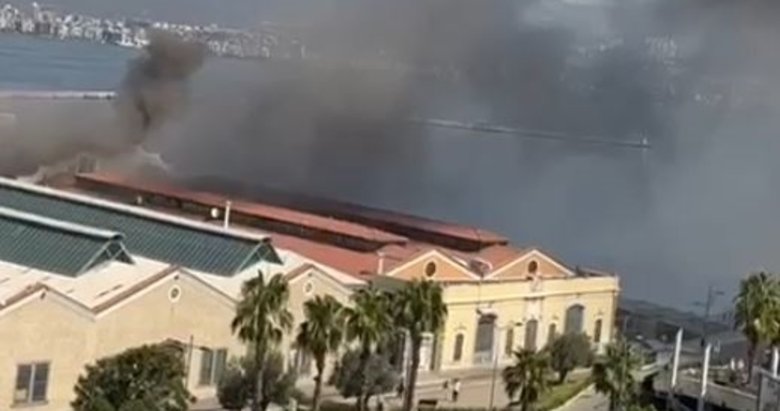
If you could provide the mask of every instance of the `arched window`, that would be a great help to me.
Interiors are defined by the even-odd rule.
[[[548,328],[547,339],[547,345],[549,345],[554,341],[557,336],[557,332],[556,325],[555,323],[551,323]]]
[[[490,364],[494,355],[494,345],[496,316],[488,314],[479,316],[476,332],[474,350],[474,362],[477,364]]]
[[[583,328],[584,306],[576,304],[569,307],[566,311],[564,332],[567,334],[578,333],[583,333]]]
[[[602,319],[597,319],[595,322],[593,337],[593,339],[595,343],[600,343],[601,341],[602,329]]]
[[[538,320],[529,320],[526,324],[525,337],[524,348],[528,350],[533,350],[534,352],[537,348],[537,342]]]
[[[505,356],[511,356],[513,352],[514,346],[514,330],[511,325],[507,330],[506,333],[505,350],[504,352]]]
[[[453,362],[457,362],[461,361],[463,353],[464,339],[464,335],[460,333],[456,335],[455,342],[453,357]]]

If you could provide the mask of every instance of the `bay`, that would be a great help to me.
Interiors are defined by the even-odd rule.
[[[64,41],[7,33],[0,33],[0,90],[97,90],[114,89],[121,79],[128,60],[137,54],[136,50],[79,41]]]

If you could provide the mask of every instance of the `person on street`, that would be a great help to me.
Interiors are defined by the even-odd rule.
[[[459,395],[461,388],[461,383],[459,379],[455,378],[453,382],[452,389],[452,399],[453,403],[457,403]]]

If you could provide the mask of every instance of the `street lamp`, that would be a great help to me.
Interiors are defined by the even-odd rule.
[[[507,330],[511,328],[522,326],[522,322],[518,321],[504,327],[499,327],[496,322],[494,326],[493,363],[491,381],[490,389],[489,404],[488,410],[493,411],[495,396],[495,388],[497,376],[499,353],[500,332],[503,330]]]

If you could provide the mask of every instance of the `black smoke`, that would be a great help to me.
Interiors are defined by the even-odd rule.
[[[205,54],[202,46],[183,41],[173,35],[154,31],[149,36],[150,43],[138,57],[128,63],[128,69],[118,90],[112,112],[108,113],[99,110],[97,114],[88,107],[89,102],[75,102],[68,106],[48,107],[45,101],[22,114],[12,126],[5,127],[0,135],[0,175],[31,175],[41,167],[67,162],[82,154],[104,157],[112,157],[136,149],[152,134],[167,122],[176,119],[186,108],[188,93],[186,80],[202,66]],[[35,102],[17,102],[21,106],[36,106]]]
[[[771,157],[777,148],[777,47],[776,6],[764,1],[735,2],[715,0],[599,2],[589,1],[360,1],[318,13],[302,34],[311,58],[305,62],[268,62],[256,65],[227,64],[206,68],[194,97],[193,109],[184,122],[168,129],[158,146],[186,182],[215,175],[249,196],[257,185],[316,194],[483,226],[509,235],[521,245],[539,245],[575,264],[590,265],[620,273],[627,293],[684,307],[707,282],[728,291],[747,270],[780,265],[773,250],[780,239],[776,214],[780,201],[774,190],[780,170]],[[647,137],[651,150],[632,150],[570,142],[547,142],[413,126],[404,121],[409,115],[491,122],[512,126],[635,141]],[[214,189],[224,190],[227,185],[210,180]]]
[[[172,121],[155,122],[142,105],[129,104],[134,130],[149,128],[144,144],[162,152],[182,180],[191,181],[207,174],[230,182],[231,189],[251,196],[255,185],[322,195],[486,227],[510,235],[519,245],[539,245],[568,262],[619,272],[626,293],[684,307],[708,283],[729,291],[747,270],[780,267],[776,251],[780,238],[777,152],[779,51],[776,5],[765,0],[644,0],[414,1],[346,0],[301,7],[298,14],[309,14],[299,34],[307,46],[308,60],[253,63],[211,60],[194,76],[191,104]],[[542,141],[422,127],[404,121],[410,116],[493,122],[510,126],[627,140],[648,138],[653,149],[639,150],[588,145],[575,141]],[[136,143],[138,134],[130,133],[127,142]],[[211,188],[224,191],[228,185],[219,183]]]

